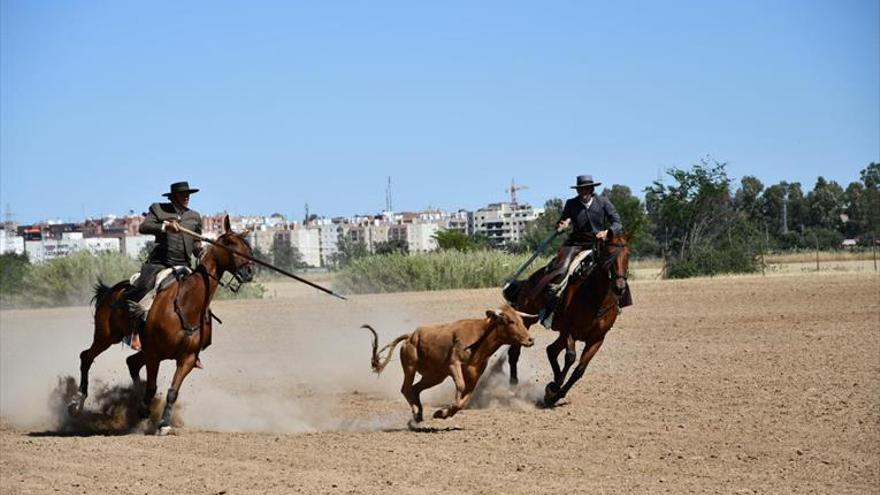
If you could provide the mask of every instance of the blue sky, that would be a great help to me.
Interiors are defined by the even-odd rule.
[[[191,204],[201,212],[283,213],[299,219],[307,202],[311,212],[329,216],[382,211],[387,177],[392,176],[395,210],[474,208],[503,199],[511,178],[529,187],[519,197],[534,204],[569,194],[575,175],[587,173],[640,190],[670,166],[686,167],[707,155],[729,163],[730,176],[756,175],[767,185],[781,180],[800,181],[810,190],[819,174],[847,185],[869,162],[880,160],[880,5],[876,0],[813,1],[529,2],[70,2],[2,0],[0,34],[0,209],[10,206],[18,222],[142,211],[175,181],[185,180],[202,189]]]

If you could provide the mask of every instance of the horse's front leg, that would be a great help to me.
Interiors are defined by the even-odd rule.
[[[518,363],[521,353],[521,346],[517,345],[510,345],[508,352],[508,362],[510,371],[509,384],[513,386],[518,385]]]
[[[601,346],[604,342],[604,338],[588,343],[581,355],[580,360],[568,380],[557,393],[550,393],[549,391],[545,393],[545,404],[551,406],[561,399],[565,397],[573,385],[584,375],[586,368]]]
[[[76,416],[80,414],[83,408],[84,402],[88,395],[89,383],[89,371],[96,357],[106,350],[111,344],[112,339],[107,332],[102,333],[98,330],[96,330],[94,341],[90,347],[80,353],[80,370],[81,374],[78,392],[72,399],[68,405],[68,413],[72,416]]]
[[[554,376],[553,383],[558,385],[561,384],[564,377],[558,363],[558,356],[564,347],[564,337],[561,333],[546,349],[547,356]]]
[[[568,373],[576,358],[576,350],[574,338],[569,334],[564,338],[565,344],[564,366],[559,376],[554,379],[557,386],[562,386],[564,378]]]
[[[140,378],[139,374],[140,370],[145,364],[145,357],[143,351],[130,355],[126,360],[127,366],[129,370],[130,376],[132,378],[134,385],[138,385],[140,382]]]
[[[139,410],[139,414],[141,418],[148,418],[150,415],[150,407],[157,390],[157,379],[160,360],[154,356],[149,357],[145,356],[144,359],[147,371],[147,377],[143,400]]]
[[[171,387],[167,391],[166,402],[157,433],[159,435],[167,435],[171,430],[171,418],[174,405],[178,397],[178,393],[184,379],[193,370],[196,360],[196,353],[189,353],[177,359],[177,367],[173,378]]]

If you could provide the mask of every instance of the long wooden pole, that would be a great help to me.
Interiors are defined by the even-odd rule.
[[[227,250],[237,255],[247,259],[253,262],[271,269],[328,294],[343,300],[347,300],[345,297],[330,290],[296,275],[251,256],[240,252],[218,243],[213,240],[181,226],[179,226],[180,231],[200,240]]]
[[[559,230],[555,230],[551,234],[546,237],[537,247],[530,257],[508,278],[504,286],[505,288],[518,278],[535,259],[545,250],[547,246],[560,232]]]

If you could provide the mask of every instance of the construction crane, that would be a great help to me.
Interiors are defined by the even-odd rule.
[[[517,204],[517,198],[516,193],[520,190],[527,189],[529,186],[520,185],[516,185],[515,179],[511,179],[511,183],[509,188],[504,191],[510,194],[511,204]]]

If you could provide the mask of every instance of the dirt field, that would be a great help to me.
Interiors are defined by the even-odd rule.
[[[543,349],[553,334],[536,326],[537,346],[522,353],[521,386],[512,393],[500,377],[490,377],[478,405],[447,421],[432,421],[433,432],[412,432],[406,427],[409,411],[398,391],[401,373],[396,362],[378,379],[369,371],[369,335],[357,326],[369,321],[388,339],[422,324],[477,316],[501,302],[496,290],[358,296],[346,302],[284,284],[271,288],[274,300],[219,302],[214,307],[225,323],[215,331],[214,344],[203,356],[207,369],[191,374],[181,392],[180,428],[170,437],[147,435],[148,426],[70,424],[58,406],[59,378],[78,372],[78,352],[90,342],[90,308],[1,312],[0,326],[0,493],[385,493],[877,493],[880,482],[880,277],[868,271],[855,273],[828,272],[673,281],[637,280],[633,283],[636,306],[626,309],[584,377],[561,406],[545,410],[534,405],[550,375]],[[115,346],[100,357],[93,369],[92,394],[85,406],[100,417],[100,389],[118,392],[129,384],[122,359],[130,352]],[[452,398],[449,383],[426,398],[436,406]],[[166,362],[160,374],[160,396],[168,386],[172,365]]]

